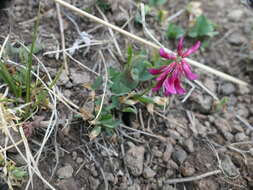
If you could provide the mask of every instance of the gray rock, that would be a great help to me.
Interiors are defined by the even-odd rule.
[[[156,172],[149,167],[145,167],[147,168],[144,168],[143,174],[144,178],[149,179],[149,178],[153,178],[156,174]]]
[[[132,174],[132,175],[136,176],[140,176],[141,175],[143,171],[143,167],[144,155],[145,150],[143,146],[139,146],[138,148],[137,146],[129,149],[126,155],[126,164]]]
[[[77,156],[76,162],[79,164],[83,163],[84,160],[82,159],[84,158],[78,157]]]
[[[57,80],[57,85],[65,85],[69,82],[69,78],[66,71],[64,70],[63,70],[60,76],[58,82]]]
[[[240,116],[244,118],[247,118],[249,115],[249,111],[245,104],[238,104],[236,109],[236,113]]]
[[[152,150],[152,152],[154,155],[154,156],[159,158],[162,157],[163,153],[159,150],[158,151],[158,147],[155,146]]]
[[[72,83],[75,85],[83,84],[89,82],[90,82],[90,77],[89,73],[82,71],[83,72],[79,71],[74,70],[76,69],[71,69],[70,72],[71,73],[70,78],[72,79]]]
[[[185,152],[182,148],[178,147],[172,154],[172,159],[179,164],[181,164],[186,160],[187,156],[186,150]]]
[[[73,170],[72,166],[68,164],[69,165],[67,165],[63,167],[58,169],[56,173],[57,177],[60,178],[64,179],[67,178],[71,178],[74,170]]]
[[[250,90],[248,86],[240,85],[239,86],[239,94],[244,95],[245,94],[249,94],[250,92]]]
[[[228,38],[228,42],[232,45],[236,45],[237,46],[242,44],[246,42],[246,38],[242,35],[239,33],[235,33],[231,34]]]
[[[141,190],[141,188],[139,184],[135,184],[133,185],[128,187],[127,190]]]
[[[77,152],[75,151],[73,152],[72,153],[72,159],[75,160],[77,159]]]
[[[194,146],[192,138],[190,138],[186,139],[184,142],[183,140],[184,146],[188,152],[192,152],[190,153],[194,152]]]
[[[167,129],[167,131],[170,135],[170,137],[176,140],[181,140],[182,138],[180,134],[176,131],[173,129]]]
[[[105,172],[105,176],[108,181],[109,182],[115,183],[113,182],[115,182],[115,178],[113,174],[111,173],[109,173]]]
[[[162,189],[163,190],[176,190],[178,189],[170,185],[164,185]]]
[[[67,89],[63,91],[63,93],[66,98],[70,98],[73,93],[73,91],[68,89]]]
[[[233,133],[228,132],[224,132],[223,134],[226,140],[230,142],[233,141],[234,137],[232,134]]]
[[[244,32],[247,34],[251,34],[252,31],[253,21],[251,17],[247,18],[246,18],[243,23],[244,23]]]
[[[127,14],[126,13],[119,10],[120,11],[117,11],[114,15],[116,16],[113,17],[115,21],[118,25],[122,25],[123,24],[129,19]]]
[[[165,177],[169,178],[169,177],[173,176],[176,172],[176,170],[171,169],[167,169],[165,175]]]
[[[181,172],[183,176],[192,176],[195,172],[196,171],[194,167],[188,162],[185,162],[183,167],[180,168],[180,172]]]
[[[163,154],[163,160],[164,162],[168,162],[171,157],[171,155],[173,151],[173,147],[171,143],[167,143],[165,151]]]
[[[221,118],[217,118],[214,120],[214,124],[217,128],[217,129],[223,133],[226,131],[227,132],[231,132],[232,130],[232,129],[227,120]]]
[[[243,128],[240,124],[236,123],[235,122],[232,128],[233,132],[243,132],[244,131]]]
[[[216,127],[222,134],[227,140],[231,141],[233,139],[233,135],[231,134],[232,130],[232,128],[228,122],[227,120],[221,118],[217,118],[214,122],[214,124]]]
[[[239,134],[238,132],[235,136],[236,143],[237,142],[239,142],[248,140],[248,137],[244,134],[246,133],[241,132]]]
[[[209,113],[211,109],[213,101],[212,97],[208,95],[209,96],[204,96],[201,102],[200,103],[202,112],[207,113]]]
[[[172,161],[174,160],[169,160],[167,164],[167,168],[174,169],[174,170],[178,170],[179,168],[179,167],[176,162]]]
[[[90,189],[93,190],[97,190],[100,184],[100,183],[99,179],[95,178],[91,176],[89,176],[88,181],[89,179]]]
[[[95,177],[99,176],[98,175],[98,173],[95,166],[91,166],[90,169],[91,175]]]
[[[234,9],[236,10],[229,11],[228,18],[231,22],[232,21],[237,22],[241,20],[244,14],[244,11],[240,9]]]
[[[197,181],[195,182],[196,186],[197,187],[193,189],[200,190],[218,190],[219,188],[215,182],[214,180],[207,179],[203,179],[199,181]]]
[[[225,95],[230,95],[235,92],[236,88],[235,88],[234,84],[230,83],[226,83],[224,84],[223,84],[221,88],[221,92]]]
[[[222,169],[223,169],[226,174],[230,177],[234,177],[239,175],[240,174],[237,168],[234,164],[231,159],[228,155],[225,155],[221,162]]]
[[[216,92],[217,88],[217,86],[214,80],[208,77],[206,79],[205,77],[204,84],[211,92]]]
[[[59,189],[64,190],[78,190],[77,184],[75,180],[72,178],[68,178],[70,179],[64,179],[60,181],[57,185],[59,188]]]
[[[210,113],[212,106],[213,102],[213,98],[212,97],[208,95],[204,95],[201,93],[193,93],[193,95],[191,97],[192,101],[193,99],[194,104],[192,104],[194,110],[197,110],[201,112],[202,113]]]

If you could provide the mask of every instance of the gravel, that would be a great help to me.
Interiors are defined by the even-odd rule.
[[[56,173],[57,177],[63,179],[67,178],[71,178],[74,170],[73,169],[71,165],[69,164],[67,164],[67,165],[58,169]]]
[[[144,154],[145,150],[143,146],[139,146],[139,147],[136,146],[129,149],[126,155],[126,164],[132,174],[132,175],[136,176],[140,176],[142,174],[143,170]]]
[[[188,155],[187,156],[186,150],[185,152],[182,148],[178,147],[177,147],[176,151],[173,152],[172,155],[173,160],[179,164],[182,164],[186,159]]]

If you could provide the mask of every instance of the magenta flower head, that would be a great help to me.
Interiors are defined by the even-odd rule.
[[[161,57],[162,57],[169,60],[173,60],[173,62],[166,66],[163,66],[157,69],[152,68],[148,70],[152,75],[159,75],[156,79],[157,83],[155,87],[151,90],[156,91],[157,91],[162,87],[164,95],[167,96],[174,94],[183,94],[186,92],[184,88],[182,88],[181,84],[181,80],[182,76],[184,76],[190,80],[194,80],[197,79],[197,75],[193,73],[192,73],[190,65],[186,62],[184,58],[188,56],[198,50],[201,44],[199,41],[189,49],[188,50],[184,52],[183,49],[183,42],[184,38],[182,37],[181,37],[178,44],[177,49],[177,55],[171,53],[167,53],[162,47],[159,52]]]

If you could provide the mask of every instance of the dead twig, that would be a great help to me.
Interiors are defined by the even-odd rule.
[[[167,184],[171,184],[182,183],[194,181],[203,179],[204,178],[215,175],[222,173],[222,171],[220,170],[216,170],[202,174],[198,176],[189,177],[181,178],[170,179],[165,181],[164,183]]]
[[[166,142],[166,138],[159,135],[152,134],[147,132],[142,131],[129,127],[122,124],[121,123],[120,127],[133,131],[137,132],[141,134],[155,138],[163,142]]]
[[[253,131],[253,126],[249,124],[246,120],[241,117],[241,116],[237,114],[235,115],[238,120],[240,121],[247,127],[252,131]]]

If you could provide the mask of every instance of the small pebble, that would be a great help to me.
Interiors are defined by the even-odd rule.
[[[58,177],[59,178],[63,179],[72,177],[73,171],[74,171],[71,165],[67,164],[69,165],[67,165],[63,167],[58,169],[56,173],[56,174]]]
[[[173,160],[179,164],[181,164],[186,160],[187,156],[186,150],[185,152],[182,148],[177,148],[177,150],[172,153],[172,156]]]
[[[221,88],[221,92],[225,95],[230,95],[234,93],[236,89],[234,85],[235,84],[230,83],[226,83],[224,84],[223,84]]]
[[[236,143],[237,142],[239,142],[248,140],[248,137],[244,134],[246,133],[240,132],[242,133],[237,133],[235,136]]]
[[[149,178],[153,178],[156,174],[156,172],[149,167],[145,167],[147,168],[144,168],[143,174],[144,178],[148,179]]]
[[[77,157],[76,162],[79,164],[83,163],[83,158],[79,157]]]

